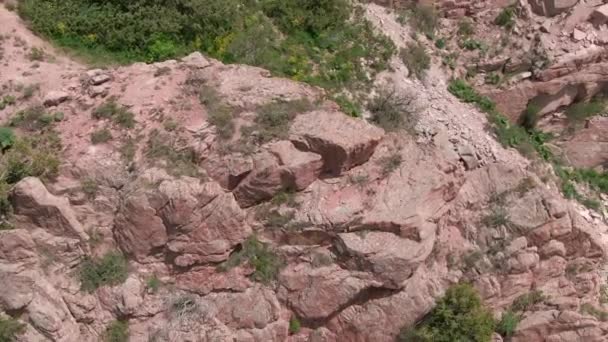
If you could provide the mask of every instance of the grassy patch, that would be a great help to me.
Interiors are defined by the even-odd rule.
[[[91,135],[90,140],[93,145],[105,143],[109,141],[113,138],[111,133],[109,129],[105,128],[101,128],[101,129],[95,131],[91,133]]]
[[[516,298],[512,304],[511,309],[516,312],[526,311],[530,309],[535,305],[541,303],[546,300],[546,296],[544,296],[543,292],[539,290],[535,290],[520,296]]]
[[[92,113],[93,118],[98,119],[110,119],[116,124],[124,128],[130,129],[134,127],[135,123],[134,114],[127,109],[128,108],[117,103],[115,99],[110,99],[95,109]]]
[[[220,266],[220,270],[227,270],[246,262],[250,264],[255,270],[252,276],[253,280],[264,283],[269,283],[276,278],[282,265],[281,259],[265,244],[261,242],[253,235],[244,242],[241,250],[232,254],[229,259]]]
[[[96,197],[99,190],[99,185],[95,179],[91,178],[85,178],[85,179],[81,181],[81,189],[84,194],[90,199],[94,199]]]
[[[103,336],[103,342],[129,342],[129,326],[127,321],[122,321],[116,320],[111,323],[107,328]]]
[[[475,29],[472,22],[467,18],[462,18],[458,23],[458,27],[457,34],[460,36],[468,37],[474,34]]]
[[[163,161],[166,168],[169,173],[175,176],[190,176],[195,177],[199,175],[199,171],[196,154],[189,146],[179,147],[179,141],[174,137],[172,137],[165,133],[162,133],[157,130],[154,130],[150,133],[145,152],[145,156],[152,162]]]
[[[581,313],[590,315],[595,317],[599,320],[603,322],[604,322],[608,321],[608,312],[596,308],[596,307],[589,303],[582,304],[580,309]]]
[[[506,338],[513,336],[516,330],[517,326],[521,320],[521,315],[514,312],[510,310],[503,312],[503,313],[499,322],[497,323],[495,331],[502,336]]]
[[[54,115],[47,113],[43,106],[30,106],[25,109],[20,111],[13,115],[9,121],[9,125],[13,127],[17,127],[25,130],[32,131],[38,131],[48,127],[52,125],[56,121]]]
[[[146,280],[146,287],[150,293],[157,293],[160,288],[162,285],[162,283],[159,278],[155,275],[153,275]]]
[[[430,67],[431,59],[424,46],[420,43],[416,41],[417,42],[409,42],[406,48],[402,48],[400,52],[400,56],[402,60],[410,72],[412,74],[419,79],[423,79],[426,74],[426,72]]]
[[[604,99],[598,98],[594,98],[588,102],[578,102],[573,104],[566,109],[566,115],[570,122],[574,123],[578,123],[590,117],[604,113],[606,110],[606,103]]]
[[[34,48],[31,48],[27,56],[27,58],[31,61],[44,61],[46,55],[44,51],[40,48],[36,47],[32,47]]]
[[[114,252],[110,252],[98,260],[86,259],[81,265],[80,273],[81,287],[84,290],[91,293],[101,286],[108,285],[117,285],[124,282],[127,278],[128,274],[128,262],[122,254]]]
[[[296,334],[300,331],[301,327],[301,324],[297,316],[293,315],[290,319],[289,324],[289,333],[292,334]]]
[[[514,7],[510,6],[511,7],[506,7],[503,9],[501,11],[497,16],[494,21],[494,23],[498,26],[500,26],[509,29],[514,28],[512,27],[516,24],[515,23],[516,12]]]
[[[10,342],[15,341],[16,337],[20,334],[25,330],[25,325],[14,319],[10,318],[0,318],[0,341],[5,342]]]

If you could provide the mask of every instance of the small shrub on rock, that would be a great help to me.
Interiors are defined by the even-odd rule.
[[[289,322],[289,332],[292,334],[296,334],[300,331],[301,327],[301,324],[298,318],[294,315],[295,316],[292,316]]]
[[[6,318],[2,317],[0,320],[0,342],[10,342],[14,341],[17,336],[24,331],[25,325],[14,319],[10,318]]]
[[[509,29],[513,28],[513,27],[515,23],[515,19],[516,15],[515,8],[511,7],[507,7],[502,10],[501,11],[495,19],[494,23],[499,26]]]
[[[496,328],[496,332],[502,336],[506,338],[510,338],[514,334],[519,323],[521,319],[521,315],[514,312],[509,309],[502,314],[501,319],[497,324]]]
[[[402,60],[408,69],[413,75],[419,79],[423,79],[426,74],[426,71],[430,68],[431,60],[430,56],[427,52],[425,48],[421,43],[417,42],[409,42],[406,48],[402,48],[400,54]]]
[[[133,128],[135,124],[134,114],[131,112],[124,106],[118,104],[115,99],[110,99],[95,109],[92,113],[93,118],[98,119],[111,119],[115,123],[120,126],[128,129]]]
[[[91,138],[90,136],[91,143],[95,145],[105,143],[109,141],[113,138],[111,133],[109,129],[105,128],[102,128],[91,133]]]
[[[128,322],[116,320],[109,325],[106,330],[103,336],[103,342],[129,342],[129,327]]]
[[[115,252],[110,252],[98,260],[88,258],[81,264],[80,277],[82,289],[88,292],[92,292],[101,286],[106,285],[117,285],[124,282],[127,278],[128,274],[128,262],[122,254]]]
[[[380,90],[377,96],[374,97],[367,106],[372,115],[371,121],[382,128],[387,131],[394,131],[404,129],[408,132],[414,134],[416,125],[418,121],[418,115],[412,107],[413,96],[405,96],[397,93],[396,89],[390,89],[386,88]]]
[[[512,304],[511,309],[514,311],[527,311],[535,305],[540,303],[546,300],[546,298],[541,290],[535,290],[520,296],[516,298]]]
[[[490,341],[492,335],[494,330],[495,323],[491,311],[485,308],[479,296],[473,287],[467,284],[459,284],[449,288],[443,298],[439,299],[435,307],[419,325],[413,329],[404,329],[399,336],[399,341],[407,342],[411,341],[428,342],[481,341]]]
[[[220,270],[227,270],[237,266],[247,261],[255,270],[251,277],[255,280],[264,283],[268,283],[275,279],[282,265],[281,259],[265,244],[261,242],[254,235],[244,242],[241,250],[232,254],[229,259],[220,266]]]

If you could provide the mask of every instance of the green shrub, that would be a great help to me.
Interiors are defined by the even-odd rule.
[[[399,337],[399,341],[442,342],[465,341],[490,341],[494,329],[495,323],[491,312],[483,306],[481,299],[473,287],[467,284],[460,284],[451,287],[447,290],[445,296],[439,300],[433,309],[415,329],[403,329]]]
[[[96,197],[99,190],[99,185],[97,181],[95,179],[91,178],[85,178],[85,179],[81,181],[81,189],[82,191],[88,198],[93,199]]]
[[[117,321],[112,322],[107,328],[103,336],[103,342],[129,342],[129,327],[128,322],[124,321]]]
[[[486,84],[497,85],[500,83],[501,79],[501,75],[495,72],[490,72],[492,73],[488,73],[485,77],[485,82]]]
[[[343,112],[348,115],[352,117],[361,117],[362,114],[360,105],[359,104],[352,101],[344,95],[340,95],[333,98],[333,99],[340,107]]]
[[[379,90],[378,94],[370,100],[367,107],[372,115],[371,121],[375,124],[387,131],[396,131],[404,129],[411,134],[415,134],[415,128],[418,122],[419,118],[418,114],[411,108],[413,99],[397,93],[397,89],[384,88]]]
[[[31,85],[25,86],[22,91],[22,98],[28,100],[26,99],[30,99],[39,89],[39,85],[37,84],[33,84]]]
[[[241,250],[232,254],[229,259],[220,266],[220,270],[227,270],[237,266],[247,261],[255,270],[252,275],[252,279],[264,283],[268,283],[275,279],[282,265],[281,259],[265,244],[259,241],[256,236],[252,236],[244,242]]]
[[[15,338],[24,331],[25,325],[14,319],[10,318],[0,318],[0,342],[10,342],[15,341]]]
[[[484,43],[478,40],[469,38],[470,39],[463,40],[460,45],[463,48],[471,51],[476,50],[484,50],[486,47]]]
[[[446,46],[446,42],[445,38],[439,38],[435,40],[435,47],[439,49],[444,49]]]
[[[459,21],[458,25],[458,29],[457,33],[458,35],[467,37],[473,35],[474,33],[474,27],[472,23],[469,19],[465,18],[464,18]]]
[[[0,158],[0,172],[3,176],[3,180],[9,184],[13,184],[24,178],[29,176],[38,177],[46,180],[54,178],[57,175],[60,163],[59,157],[61,149],[61,143],[58,135],[54,132],[50,131],[34,135],[17,138],[11,147],[5,151]]]
[[[506,7],[501,11],[495,19],[494,23],[499,26],[504,27],[508,29],[510,29],[514,26],[516,13],[514,8],[512,7]]]
[[[576,123],[584,120],[590,117],[603,113],[606,109],[606,105],[604,100],[595,98],[588,102],[578,102],[572,105],[566,109],[566,115],[571,122]]]
[[[95,260],[88,258],[81,264],[80,272],[81,288],[88,292],[92,292],[101,286],[106,285],[117,285],[124,282],[127,278],[128,274],[128,262],[122,254],[114,252],[110,252],[98,260]]]
[[[8,127],[0,127],[0,147],[3,151],[13,146],[15,142],[16,138],[14,133],[12,129]]]
[[[255,144],[262,144],[277,139],[286,139],[292,121],[297,114],[306,112],[312,109],[313,105],[305,98],[300,100],[286,101],[277,101],[261,106],[256,110],[257,114],[254,120],[254,125],[248,129],[257,133],[253,142]]]
[[[501,319],[497,324],[496,328],[496,332],[502,336],[506,338],[513,336],[519,323],[521,319],[521,315],[514,312],[509,309],[502,314]]]
[[[508,225],[510,221],[509,220],[508,214],[504,207],[499,206],[492,208],[491,212],[487,215],[482,218],[482,223],[486,226],[492,228],[496,228]]]
[[[111,98],[95,109],[92,113],[93,118],[98,119],[111,119],[115,123],[120,126],[128,129],[133,128],[135,124],[134,114],[125,107],[117,103],[115,99]]]
[[[38,131],[43,129],[51,125],[54,121],[54,117],[45,111],[44,107],[40,106],[30,106],[25,109],[18,112],[13,116],[11,118],[9,122],[9,126],[18,127],[26,130],[33,131]]]
[[[535,305],[540,303],[546,300],[546,298],[541,290],[535,290],[520,296],[516,298],[512,304],[511,309],[516,312],[523,311],[527,311]]]
[[[525,110],[520,119],[521,125],[525,128],[529,130],[533,130],[535,128],[539,118],[538,115],[542,108],[538,105],[534,103],[530,102],[527,106]]]
[[[424,46],[418,42],[409,42],[406,48],[402,48],[400,54],[402,60],[408,69],[413,75],[419,79],[423,79],[426,74],[426,72],[430,67],[431,59],[426,50]]]
[[[155,275],[153,275],[153,276],[147,279],[146,284],[147,289],[152,293],[157,293],[160,288],[162,285],[162,283],[159,278]]]
[[[105,143],[109,141],[113,138],[111,133],[109,129],[105,128],[102,128],[91,133],[91,138],[90,136],[91,143],[95,145],[98,144]]]
[[[289,323],[289,330],[290,334],[296,334],[300,331],[301,327],[301,324],[298,318],[295,315],[291,317]]]

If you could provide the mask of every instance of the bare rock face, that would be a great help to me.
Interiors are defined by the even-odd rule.
[[[290,141],[281,141],[268,146],[268,151],[260,152],[253,157],[253,169],[240,183],[234,190],[234,194],[241,207],[248,207],[269,199],[281,191],[290,190],[300,191],[305,189],[320,175],[323,163],[320,155],[309,152],[298,151]]]
[[[223,261],[227,258],[233,247],[245,240],[250,234],[251,230],[244,220],[244,214],[230,193],[224,193],[219,185],[214,182],[203,183],[193,178],[183,178],[176,180],[157,170],[153,170],[133,185],[135,189],[125,198],[116,219],[115,234],[122,249],[140,261],[151,261],[160,256],[167,250],[175,255],[174,264],[181,266],[188,266],[198,263]]]
[[[352,272],[342,269],[336,265],[315,268],[305,263],[287,267],[280,275],[280,282],[285,292],[285,299],[301,319],[308,320],[323,320],[338,312],[361,296],[366,296],[369,288],[380,285],[373,280],[371,276],[361,272]]]
[[[56,106],[66,101],[71,97],[68,93],[61,91],[52,91],[48,93],[44,96],[43,103],[46,107]]]
[[[26,223],[34,226],[43,228],[51,233],[55,235],[73,237],[86,241],[88,237],[66,198],[57,197],[49,193],[44,185],[38,178],[29,177],[20,181],[15,187],[11,196],[11,200],[16,214],[20,216]]]
[[[296,147],[301,150],[314,152],[323,156],[324,170],[334,175],[339,175],[344,171],[348,170],[367,161],[373,153],[384,134],[382,130],[367,123],[362,120],[346,117],[343,113],[335,111],[315,111],[297,116],[290,129],[290,138]]]
[[[528,0],[534,12],[539,15],[548,16],[554,16],[563,12],[569,9],[578,3],[578,0]]]

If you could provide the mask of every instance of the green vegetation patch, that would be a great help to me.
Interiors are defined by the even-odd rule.
[[[430,313],[424,319],[419,325],[412,329],[404,329],[399,336],[399,341],[440,342],[467,341],[490,341],[492,335],[495,327],[495,323],[491,311],[484,307],[480,297],[472,286],[467,284],[459,284],[448,289],[444,297],[438,300],[436,305]]]
[[[233,253],[227,261],[220,265],[220,270],[227,270],[240,265],[246,262],[248,262],[255,270],[251,277],[255,280],[264,283],[268,283],[275,279],[278,274],[283,263],[279,256],[278,256],[265,244],[259,241],[256,236],[252,236],[244,242],[241,250]]]
[[[15,341],[15,338],[24,331],[25,325],[14,319],[10,318],[0,318],[0,342],[10,342]]]
[[[127,279],[128,273],[128,263],[126,259],[122,254],[115,252],[110,252],[98,260],[87,258],[81,265],[80,273],[81,287],[84,290],[91,293],[101,286],[106,285],[117,285],[122,283]]]
[[[156,61],[175,57],[197,50],[228,63],[244,63],[263,67],[277,74],[329,88],[338,88],[368,82],[372,74],[385,68],[395,48],[390,40],[374,31],[371,24],[364,18],[362,10],[348,0],[267,0],[253,1],[231,0],[210,0],[200,1],[182,0],[159,2],[144,0],[121,1],[115,0],[100,2],[96,0],[25,0],[19,2],[19,14],[29,22],[33,30],[62,46],[74,49],[96,59],[128,62],[137,60]]]
[[[116,320],[111,323],[107,328],[103,336],[103,342],[129,342],[129,327],[128,322],[124,321]]]

